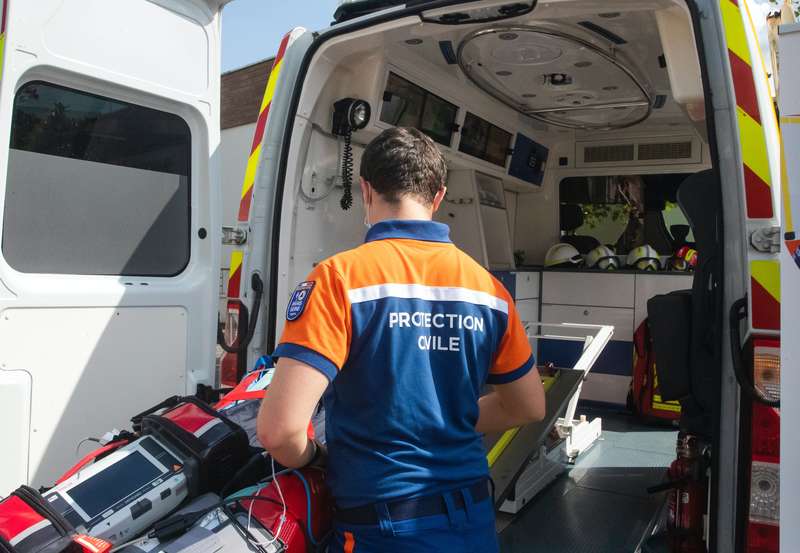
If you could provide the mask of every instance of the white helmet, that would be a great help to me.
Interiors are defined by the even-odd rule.
[[[545,267],[576,267],[582,264],[583,258],[575,247],[569,244],[563,243],[557,243],[550,248],[547,253],[545,259]]]
[[[657,271],[661,269],[661,264],[658,252],[651,245],[644,245],[633,249],[628,254],[626,263],[628,267],[646,271]]]
[[[586,257],[586,266],[589,268],[595,268],[605,270],[614,270],[619,269],[619,261],[612,250],[608,246],[600,245],[590,251]]]

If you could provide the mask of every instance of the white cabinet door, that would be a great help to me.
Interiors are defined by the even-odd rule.
[[[556,305],[542,304],[542,322],[553,323],[571,323],[601,325],[614,325],[613,340],[631,342],[633,335],[633,309],[623,308],[613,308],[582,306]],[[588,333],[594,334],[591,329],[570,329],[565,327],[553,328],[546,327],[542,329],[547,333],[569,336],[584,336]]]
[[[521,271],[516,273],[516,287],[515,296],[517,300],[540,298],[539,287],[540,273],[536,272],[523,272]]]
[[[634,296],[635,274],[608,274],[588,272],[574,272],[544,271],[542,295],[543,303],[551,304],[634,308]]]
[[[533,321],[539,321],[539,303],[538,299],[523,299],[521,300],[516,300],[515,304],[521,320],[523,323]]]

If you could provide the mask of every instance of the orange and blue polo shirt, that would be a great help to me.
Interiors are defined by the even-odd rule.
[[[498,280],[450,241],[448,226],[432,221],[390,220],[372,226],[363,245],[320,262],[292,294],[286,313],[287,322],[273,358],[289,357],[318,369],[332,381],[322,400],[326,410],[326,438],[329,448],[328,481],[339,506],[345,508],[381,501],[440,492],[487,476],[486,454],[475,426],[479,415],[478,400],[484,385],[509,383],[527,374],[535,366],[530,344],[508,291]]]

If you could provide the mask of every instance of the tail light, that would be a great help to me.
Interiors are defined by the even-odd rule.
[[[750,495],[749,518],[747,536],[747,553],[779,553],[780,451],[780,413],[778,409],[759,403],[753,402],[751,416],[751,438]],[[780,344],[779,340],[754,338],[753,343],[753,382],[760,393],[766,398],[772,400],[780,400]]]
[[[224,328],[224,333],[225,339],[228,344],[234,345],[237,343],[240,314],[240,305],[242,304],[238,301],[228,301],[227,306],[227,319]]]

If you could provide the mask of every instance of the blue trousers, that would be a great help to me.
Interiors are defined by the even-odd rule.
[[[494,507],[489,497],[478,503],[473,503],[468,490],[464,489],[443,494],[447,510],[446,514],[396,521],[390,519],[385,503],[376,505],[379,521],[378,525],[355,525],[336,522],[334,536],[329,549],[330,553],[498,553],[495,525]],[[456,508],[453,499],[453,494],[463,494],[465,508]]]

